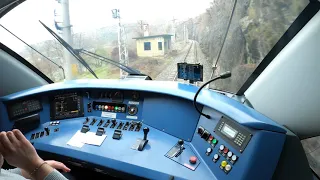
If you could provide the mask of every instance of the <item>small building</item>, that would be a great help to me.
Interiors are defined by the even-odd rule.
[[[137,56],[142,57],[162,56],[167,53],[170,52],[171,48],[171,36],[173,36],[168,34],[165,34],[161,35],[156,35],[140,37],[132,38],[137,40],[136,41],[137,51]]]

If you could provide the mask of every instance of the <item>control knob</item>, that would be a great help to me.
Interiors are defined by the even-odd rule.
[[[114,126],[116,123],[116,119],[112,119],[111,121]]]

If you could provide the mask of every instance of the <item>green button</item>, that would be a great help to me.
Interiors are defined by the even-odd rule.
[[[115,110],[119,109],[117,108],[119,107],[115,107]]]
[[[213,144],[216,144],[217,142],[216,138],[215,140],[214,138],[212,141]]]

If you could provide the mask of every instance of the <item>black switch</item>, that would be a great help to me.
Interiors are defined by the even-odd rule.
[[[204,131],[204,128],[201,126],[199,126],[198,129],[198,133],[201,137]]]
[[[47,127],[44,128],[44,129],[46,133],[46,136],[49,136],[50,134],[50,129]]]
[[[94,125],[97,120],[94,118],[93,119],[90,125]]]
[[[143,128],[144,136],[143,140],[147,140],[147,136],[149,132],[149,128],[148,127],[144,127],[146,128]]]
[[[35,134],[33,133],[31,136],[31,140],[33,140],[35,138]]]
[[[210,133],[206,130],[205,129],[201,137],[205,140],[207,141],[208,137],[209,139]]]
[[[116,125],[117,124],[116,119],[112,119],[111,121],[112,125],[111,124],[110,128],[114,128]]]
[[[101,119],[97,126],[101,126],[103,124],[104,120]]]
[[[83,123],[83,124],[87,124],[89,122],[89,118],[87,116],[85,120]]]
[[[81,130],[82,133],[85,133],[89,131],[90,129],[88,125],[83,125],[83,126]]]
[[[105,133],[104,128],[100,128],[100,126],[97,130],[96,134],[97,136],[101,136]]]
[[[143,127],[144,137],[142,140],[140,139],[137,140],[140,141],[138,148],[139,151],[142,151],[148,142],[147,136],[149,132],[149,128],[147,127],[145,127],[144,129]]]
[[[122,131],[117,129],[114,131],[113,137],[111,138],[119,140],[122,136]]]
[[[139,122],[137,124],[135,131],[138,131],[136,132],[140,131],[142,124],[139,120]]]
[[[43,131],[40,133],[40,137],[43,137],[44,135],[44,131]]]

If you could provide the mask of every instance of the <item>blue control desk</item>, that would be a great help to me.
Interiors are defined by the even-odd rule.
[[[77,163],[90,163],[101,171],[107,171],[102,168],[110,169],[129,174],[136,178],[159,179],[271,179],[278,163],[286,135],[286,129],[254,110],[228,97],[210,90],[204,90],[199,94],[197,102],[203,112],[210,115],[212,119],[207,119],[197,113],[193,106],[193,97],[198,88],[192,85],[170,82],[119,80],[77,80],[52,84],[27,90],[0,98],[0,130],[10,130],[21,122],[26,121],[33,117],[33,122],[39,122],[32,130],[26,131],[25,135],[34,145],[37,150],[51,153],[72,158]],[[90,128],[90,132],[96,132],[98,128],[103,128],[107,137],[100,147],[86,144],[80,148],[66,144],[81,127],[85,124]],[[53,103],[60,95],[74,93],[78,96],[78,114],[63,118],[53,109],[58,109],[63,105]],[[129,125],[139,123],[141,128],[137,131],[121,128],[122,136],[119,140],[111,138],[120,123]],[[138,138],[142,139],[144,135],[143,131],[145,127],[149,127],[148,142],[142,151],[131,149]],[[174,154],[179,147],[178,140],[184,140],[183,152]],[[107,120],[116,122],[115,127],[104,126]],[[25,109],[19,110],[23,105],[30,102],[34,103]],[[50,134],[46,135],[46,128],[50,130]],[[63,107],[68,109],[68,103]],[[27,111],[31,106],[33,111]],[[96,122],[90,125],[94,118]],[[191,163],[192,158],[197,160]]]

